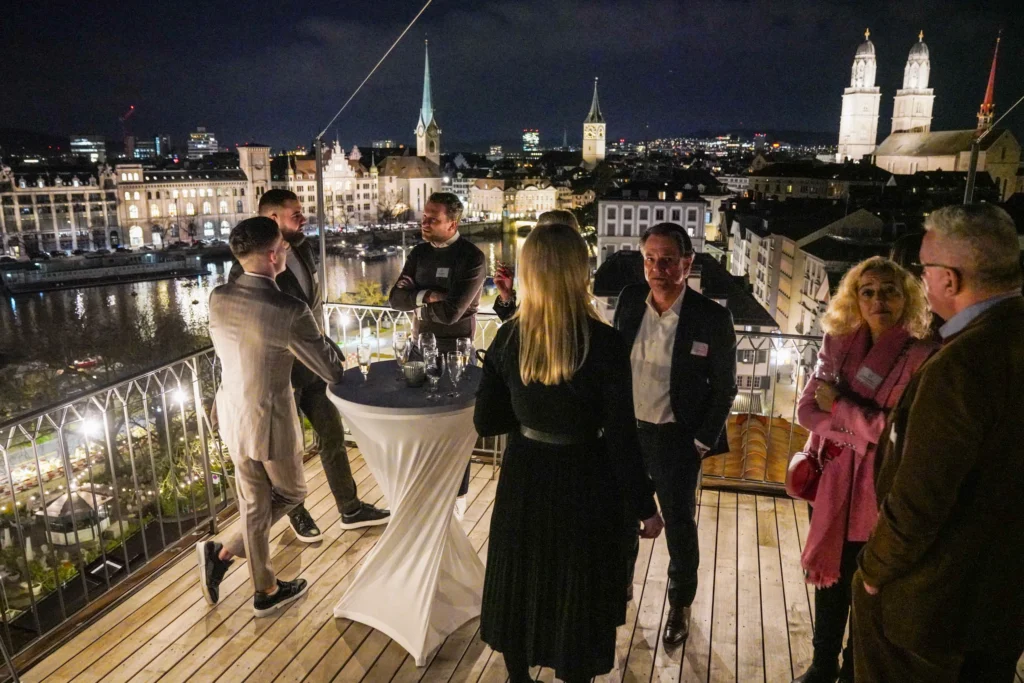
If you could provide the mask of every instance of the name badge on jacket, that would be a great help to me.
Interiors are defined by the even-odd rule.
[[[694,355],[702,357],[707,357],[709,352],[709,346],[707,343],[696,341],[694,341],[692,347],[691,351],[691,355]]]
[[[876,373],[870,368],[866,366],[862,366],[858,371],[856,375],[857,380],[872,390],[877,390],[884,378]]]
[[[444,279],[449,277],[450,268],[444,267],[439,267],[436,271],[436,278],[440,279]]]

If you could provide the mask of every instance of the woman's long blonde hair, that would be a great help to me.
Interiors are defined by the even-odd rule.
[[[904,307],[902,315],[897,324],[903,327],[915,338],[924,339],[930,335],[931,314],[923,287],[915,276],[892,260],[879,256],[875,256],[857,264],[845,274],[828,306],[822,321],[822,327],[825,333],[835,336],[850,334],[865,324],[860,312],[858,301],[858,286],[860,278],[868,272],[892,275],[904,296]]]
[[[589,290],[590,273],[587,247],[581,236],[568,225],[549,225],[532,231],[525,241],[519,259],[520,303],[515,318],[519,328],[519,366],[522,383],[538,382],[548,386],[560,384],[571,379],[587,357],[590,344],[589,319],[602,320],[592,302]]]

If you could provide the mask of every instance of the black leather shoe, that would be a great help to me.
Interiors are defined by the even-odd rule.
[[[377,508],[365,502],[361,502],[358,510],[352,513],[343,514],[339,527],[343,530],[349,530],[372,526],[388,524],[390,515],[390,511]]]
[[[277,580],[278,589],[272,596],[262,592],[256,592],[254,599],[254,608],[255,616],[260,617],[268,616],[304,595],[308,587],[306,580],[300,578],[293,581],[285,581]]]
[[[838,665],[836,661],[830,665],[812,661],[811,665],[805,673],[793,680],[793,683],[836,683],[838,672]]]
[[[304,506],[300,505],[292,510],[289,514],[290,525],[297,539],[304,543],[314,543],[322,540],[321,532],[311,516]]]
[[[209,605],[216,605],[219,600],[219,586],[232,562],[220,560],[219,555],[223,545],[212,541],[200,541],[196,546],[198,565],[200,576],[200,583],[204,597]]]
[[[691,610],[690,606],[683,607],[670,607],[663,634],[663,641],[666,646],[676,646],[685,642],[688,636]]]

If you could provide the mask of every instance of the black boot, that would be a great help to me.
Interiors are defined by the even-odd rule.
[[[838,676],[838,683],[854,683],[854,665],[853,658],[844,652],[842,664]]]
[[[838,673],[839,669],[837,660],[832,660],[831,663],[823,663],[817,660],[813,660],[811,665],[804,674],[793,680],[793,683],[836,683]]]

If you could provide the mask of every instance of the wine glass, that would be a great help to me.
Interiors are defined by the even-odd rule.
[[[357,358],[360,370],[364,378],[364,381],[368,379],[368,375],[371,358],[371,346],[367,343],[360,343],[357,347]]]
[[[461,337],[457,339],[457,352],[464,360],[463,365],[466,367],[474,364],[473,360],[474,360],[472,340],[467,337]]]
[[[440,354],[435,350],[424,354],[424,359],[426,376],[429,384],[427,398],[429,400],[436,400],[438,397],[437,389],[440,381],[443,375],[443,367]]]
[[[425,357],[427,353],[433,352],[437,351],[437,344],[435,335],[431,333],[421,333],[418,337],[418,343],[421,354]]]
[[[459,396],[458,385],[462,377],[465,366],[464,357],[457,351],[453,352],[449,352],[446,357],[446,362],[448,367],[448,371],[453,387],[453,391],[448,393],[448,398],[456,398]]]
[[[394,331],[393,348],[395,352],[397,367],[398,365],[398,374],[397,381],[404,379],[403,369],[405,362],[409,359],[410,343],[408,332],[404,331]]]

